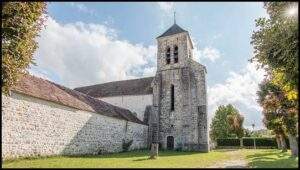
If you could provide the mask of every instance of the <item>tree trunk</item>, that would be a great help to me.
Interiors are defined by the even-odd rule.
[[[276,140],[278,148],[278,149],[282,149],[282,144],[281,143],[280,136],[278,135],[276,135]]]
[[[289,141],[291,152],[293,157],[297,157],[298,155],[298,142],[295,135],[288,134]]]
[[[240,147],[243,148],[243,138],[240,138]]]
[[[150,159],[156,159],[158,155],[158,143],[152,143],[151,146],[150,155]]]
[[[280,134],[280,139],[282,148],[282,152],[287,152],[287,147],[284,135],[282,134]]]

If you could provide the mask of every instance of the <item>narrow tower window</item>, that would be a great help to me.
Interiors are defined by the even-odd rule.
[[[170,64],[170,48],[168,46],[166,54],[166,64]]]
[[[174,96],[175,98],[174,93],[174,85],[171,85],[171,111],[174,111]]]
[[[174,48],[174,63],[178,63],[178,47],[176,45]]]

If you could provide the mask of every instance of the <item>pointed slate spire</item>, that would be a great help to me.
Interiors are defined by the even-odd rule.
[[[161,35],[158,37],[156,38],[158,38],[171,35],[180,33],[184,32],[188,32],[187,31],[183,29],[175,23],[174,23],[170,28]],[[175,20],[173,21],[175,22]]]

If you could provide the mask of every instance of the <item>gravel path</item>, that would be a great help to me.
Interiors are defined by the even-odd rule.
[[[248,164],[246,160],[245,160],[243,155],[242,155],[237,151],[233,151],[229,153],[229,155],[231,158],[232,159],[224,162],[221,162],[207,168],[248,168]]]
[[[232,160],[228,161],[218,164],[214,165],[210,167],[207,168],[247,168],[248,166],[247,167],[247,163],[246,161],[242,159],[237,159],[239,160]]]

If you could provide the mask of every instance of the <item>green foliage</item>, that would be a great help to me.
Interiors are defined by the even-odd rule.
[[[244,129],[243,127],[244,117],[237,112],[238,113],[231,114],[233,115],[229,115],[227,116],[227,120],[229,124],[229,126],[230,132],[235,133],[238,138],[242,138],[244,135]]]
[[[128,151],[133,142],[133,140],[130,140],[126,142],[127,141],[123,140],[122,145],[123,152],[124,152]]]
[[[221,139],[216,139],[217,143],[217,146],[240,146],[240,140],[237,138],[219,138]]]
[[[264,130],[257,130],[253,132],[252,131],[250,137],[274,137],[274,135],[272,131],[267,129],[262,129]]]
[[[44,22],[43,14],[45,14],[46,8],[46,2],[3,2],[2,15],[2,84],[3,82],[2,91],[7,94],[9,90],[16,82],[21,75],[26,72],[26,68],[28,68],[29,64],[34,62],[32,60],[33,54],[37,47],[37,43],[35,39],[37,37],[40,30]]]
[[[286,13],[292,7],[298,7],[298,2],[265,2],[264,6],[267,10],[270,17],[269,19],[265,18],[260,18],[256,20],[256,26],[259,29],[252,34],[252,39],[251,43],[254,47],[254,51],[255,55],[251,60],[258,61],[260,66],[265,68],[269,71],[275,71],[280,72],[284,75],[281,80],[281,84],[286,84],[292,88],[293,90],[297,91],[298,87],[298,16],[291,16]]]
[[[276,148],[277,147],[276,138],[255,138],[256,145],[257,147],[261,146],[272,147]],[[224,139],[217,139],[217,146],[240,146],[240,140],[236,138],[228,138]],[[254,138],[243,138],[243,146],[254,146]]]
[[[230,115],[237,113],[238,113],[238,111],[233,105],[229,104],[225,106],[223,105],[219,106],[215,113],[215,114],[210,125],[210,136],[212,140],[214,140],[218,138],[224,138],[233,137],[234,135],[234,133],[230,132],[229,127],[230,127],[227,120],[227,116]]]
[[[288,133],[294,135],[296,135],[297,127],[296,127],[298,119],[298,112],[296,103],[290,100],[288,100],[286,95],[284,95],[284,91],[277,85],[272,82],[270,78],[266,78],[260,85],[259,83],[259,90],[257,93],[259,98],[258,99],[259,104],[263,107],[263,111],[264,117],[263,121],[267,128],[272,130],[277,134],[283,134]]]

